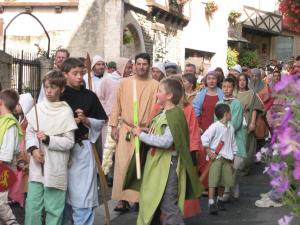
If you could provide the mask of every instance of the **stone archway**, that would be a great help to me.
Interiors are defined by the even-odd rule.
[[[136,18],[138,18],[137,17],[133,11],[130,10],[126,12],[124,22],[125,26],[123,34],[123,39],[122,53],[121,53],[123,57],[132,58],[138,53],[141,52],[145,52],[145,47],[143,35],[142,30]]]

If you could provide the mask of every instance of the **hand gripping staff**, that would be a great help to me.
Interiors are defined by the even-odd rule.
[[[100,159],[98,154],[97,151],[95,143],[92,143],[92,147],[93,153],[95,159],[98,172],[100,177],[100,181],[101,193],[105,209],[105,211],[106,225],[111,225],[110,218],[109,210],[107,201],[106,196],[108,187],[107,184],[105,176],[102,168]],[[86,66],[88,74],[88,84],[89,90],[93,91],[92,90],[92,86],[91,69],[91,61],[90,56],[87,52],[86,61]]]
[[[137,88],[136,79],[133,79],[133,119],[134,125],[135,127],[139,126],[138,110],[137,93]],[[138,181],[140,178],[141,180],[141,174],[140,157],[140,143],[139,138],[138,136],[134,136],[135,157],[136,161],[136,172]]]
[[[39,124],[38,115],[36,103],[36,98],[34,98],[34,107],[35,111],[36,123],[36,127],[38,133],[39,130]],[[41,163],[41,171],[43,177],[44,175],[44,163]],[[39,150],[42,151],[43,151],[42,148],[41,140],[37,140],[39,141]]]
[[[209,160],[209,161],[205,169],[201,175],[200,178],[200,182],[202,183],[207,176],[209,172],[209,170],[212,164],[213,160]],[[224,142],[222,141],[220,141],[216,148],[215,153],[217,157],[222,148],[224,144]]]

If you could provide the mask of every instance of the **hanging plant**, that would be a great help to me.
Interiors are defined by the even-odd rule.
[[[234,26],[237,22],[239,18],[240,18],[242,14],[240,12],[232,10],[229,14],[228,17],[228,21],[231,26]]]
[[[283,26],[292,31],[297,32],[295,33],[300,33],[300,1],[298,0],[279,0],[279,10],[283,15]]]
[[[212,18],[213,14],[217,11],[218,7],[216,3],[213,1],[208,1],[206,4],[205,8],[205,12],[206,16],[208,19],[209,21]]]
[[[128,29],[125,29],[123,32],[123,44],[126,45],[131,43],[135,40],[134,39],[131,33]]]

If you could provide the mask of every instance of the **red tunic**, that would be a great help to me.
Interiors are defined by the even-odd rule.
[[[203,102],[202,107],[202,112],[201,116],[198,117],[199,127],[202,129],[203,133],[214,121],[214,111],[216,103],[219,101],[218,96],[212,96],[206,95]]]
[[[199,127],[201,128],[203,132],[214,122],[214,112],[215,106],[219,99],[218,100],[218,96],[212,96],[206,95],[202,106],[202,114],[198,118]],[[204,149],[202,152],[201,150],[199,155],[198,153],[198,161],[199,167],[198,167],[200,174],[204,171],[207,165],[206,157],[206,153]],[[203,185],[207,188],[208,188],[208,178],[207,178],[203,181]]]

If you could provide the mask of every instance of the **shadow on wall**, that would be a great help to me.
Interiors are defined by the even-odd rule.
[[[81,56],[85,57],[87,52],[92,56],[96,54],[103,55],[104,51],[104,36],[105,32],[104,28],[105,14],[104,10],[105,6],[105,1],[95,0],[92,4],[88,10],[86,15],[79,26],[71,39],[68,48],[73,56]]]

